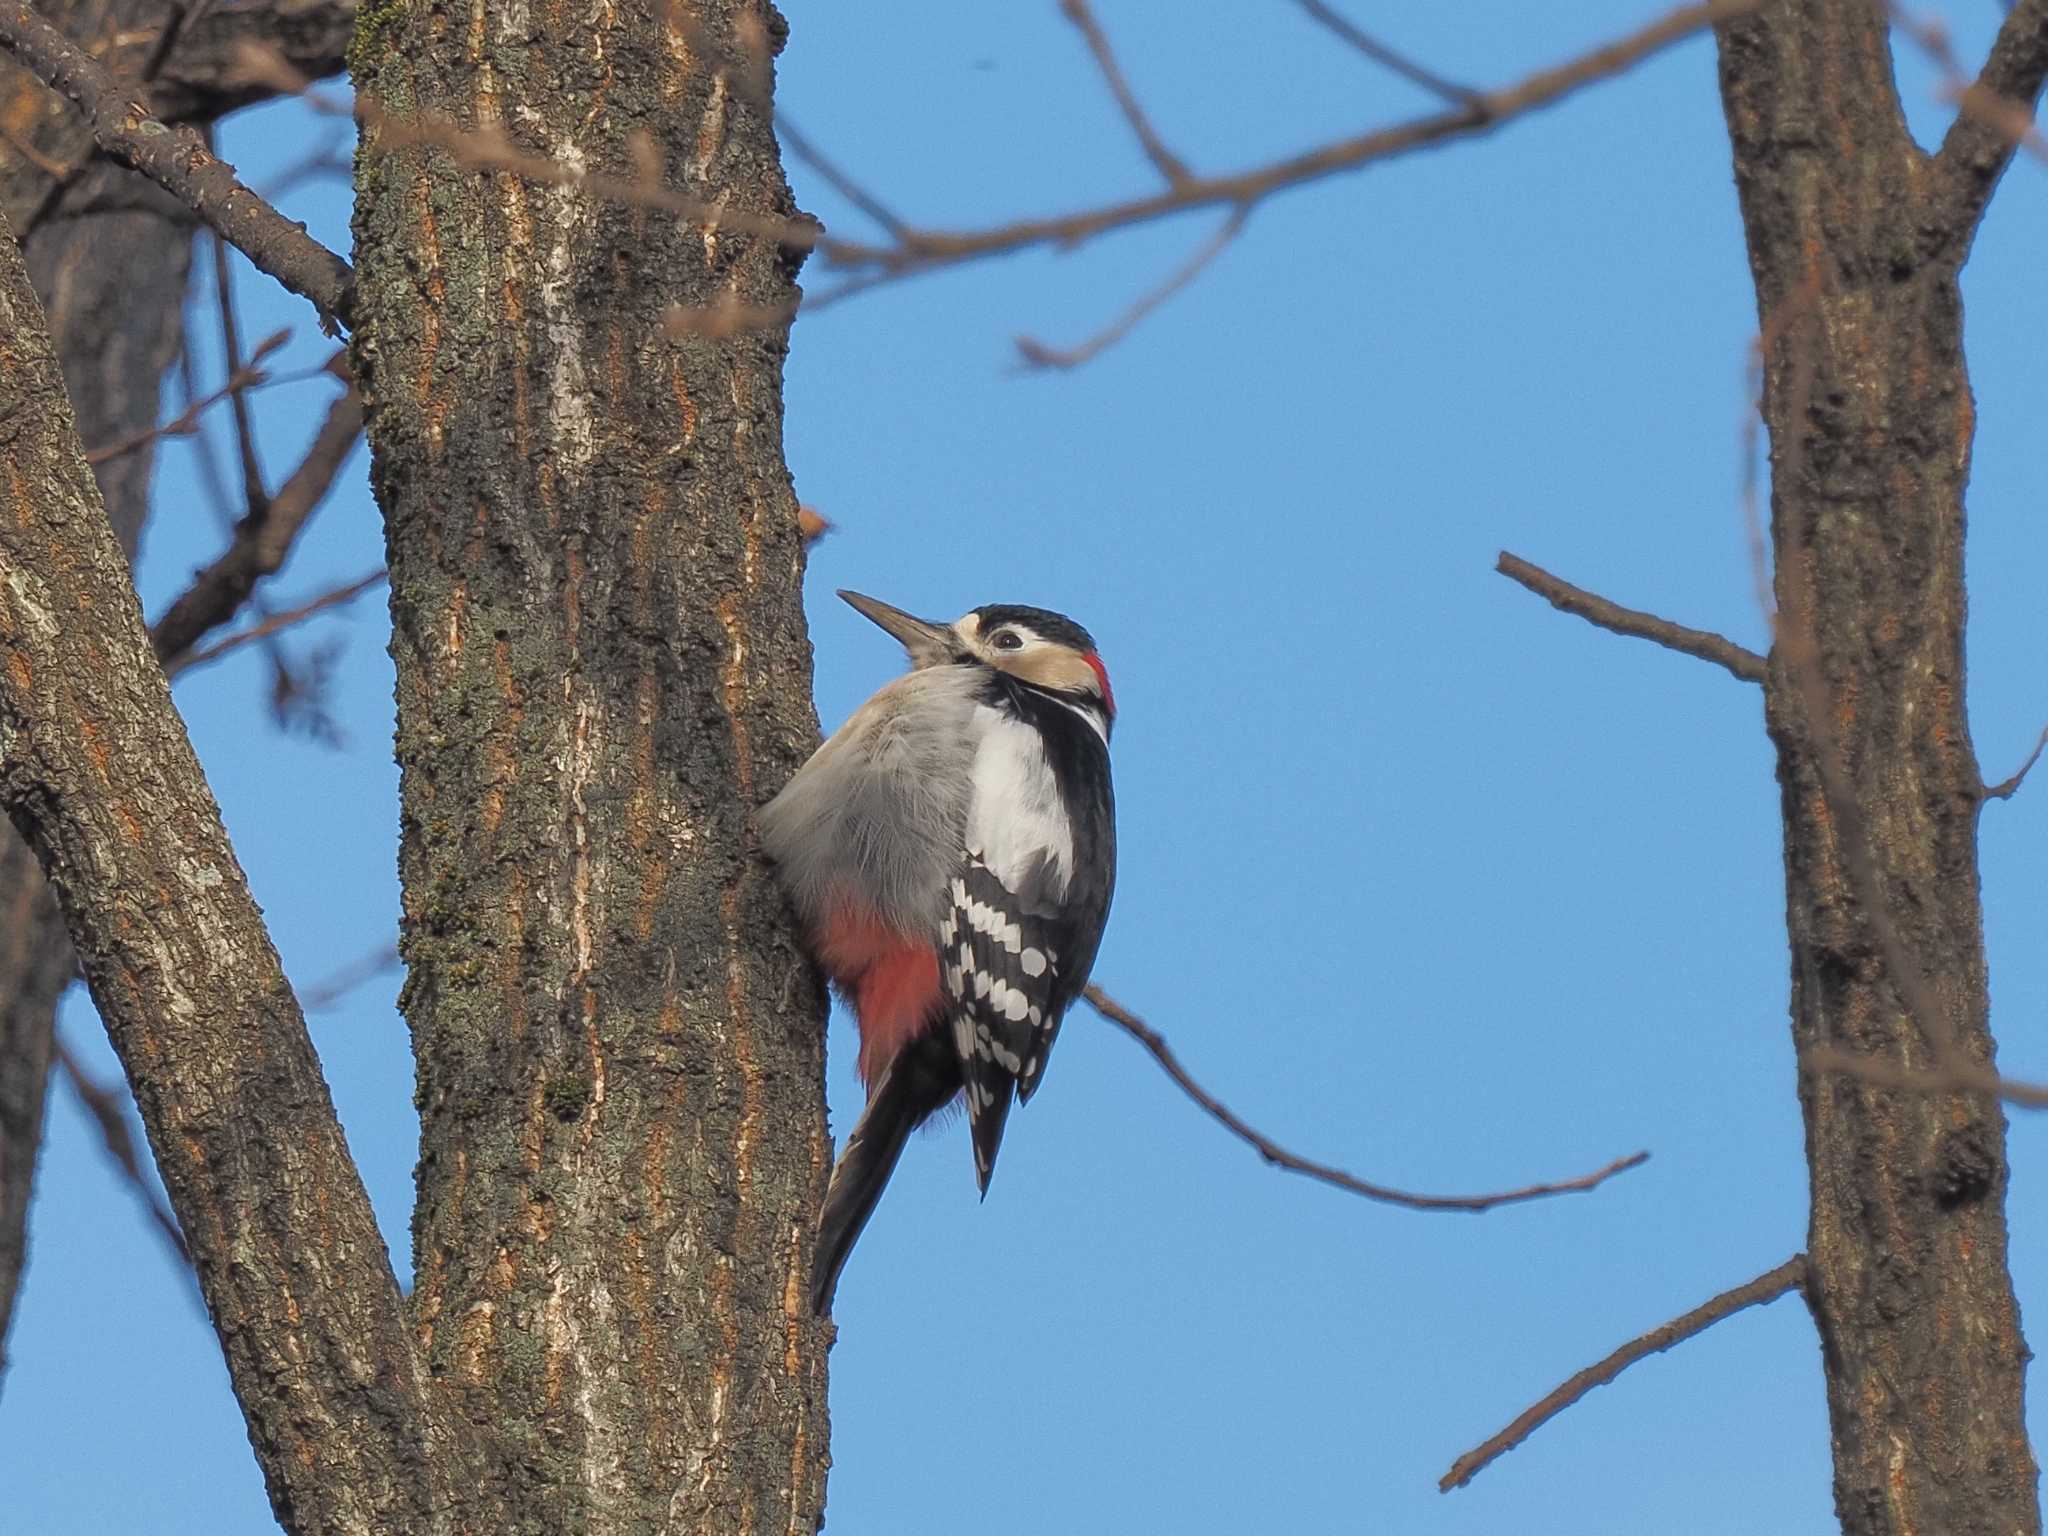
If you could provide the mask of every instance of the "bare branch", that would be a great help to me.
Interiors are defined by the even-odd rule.
[[[231,389],[229,397],[243,475],[245,516],[252,521],[261,521],[268,509],[269,497],[258,457],[250,405],[243,389]],[[234,300],[227,242],[216,236],[212,242],[215,285],[223,340],[223,357],[231,379],[241,368],[239,329]],[[210,149],[212,141],[210,124],[207,136]]]
[[[138,73],[139,82],[145,86],[154,81],[171,52],[177,45],[188,26],[201,20],[214,8],[214,0],[170,0],[170,14],[151,45]]]
[[[1249,207],[1277,193],[1460,138],[1486,133],[1517,117],[1548,107],[1588,86],[1610,78],[1698,32],[1753,10],[1758,0],[1711,0],[1679,7],[1637,31],[1501,91],[1477,95],[1458,108],[1345,139],[1247,171],[1218,176],[1195,176],[1161,193],[1063,215],[956,233],[922,233],[914,239],[883,247],[821,238],[813,244],[835,269],[901,278],[996,255],[1047,245],[1069,247],[1109,232],[1208,207]]]
[[[355,989],[399,966],[402,957],[396,942],[385,945],[332,974],[328,978],[303,992],[303,1007],[309,1012],[323,1011],[334,1006]]]
[[[2048,725],[2044,727],[2032,750],[2020,767],[2014,774],[1996,785],[1984,787],[1983,794],[1985,799],[2009,799],[2021,786],[2028,775],[2048,748]]]
[[[1994,190],[2020,144],[2048,160],[2048,145],[2034,127],[2034,105],[2048,76],[2048,0],[2019,0],[2007,13],[1980,74],[1970,82],[1938,24],[1917,20],[1895,5],[1894,12],[1908,36],[1931,55],[1948,80],[1948,92],[1959,108],[1934,163],[1937,175],[1946,189],[1946,223],[1958,250],[1965,252]]]
[[[291,333],[287,328],[264,338],[242,366],[230,374],[228,381],[219,389],[189,405],[172,420],[89,450],[86,455],[87,463],[96,465],[108,462],[133,452],[161,438],[188,435],[194,431],[205,412],[238,391],[268,382],[271,376],[259,366],[262,360],[290,339]]]
[[[1080,33],[1118,107],[1149,160],[1171,187],[1183,187],[1191,178],[1187,167],[1164,143],[1155,130],[1124,75],[1105,34],[1086,0],[1060,0],[1060,12]]]
[[[1417,1210],[1480,1213],[1500,1206],[1593,1189],[1615,1175],[1646,1163],[1650,1154],[1644,1150],[1616,1160],[1591,1173],[1561,1182],[1534,1184],[1502,1192],[1468,1196],[1438,1196],[1417,1194],[1365,1181],[1343,1171],[1288,1152],[1243,1121],[1189,1075],[1161,1035],[1095,985],[1090,984],[1082,994],[1098,1013],[1138,1041],[1191,1099],[1222,1126],[1257,1151],[1268,1164],[1301,1174],[1371,1200]]]
[[[60,1037],[55,1043],[54,1058],[84,1108],[96,1123],[105,1149],[187,1275],[191,1276],[191,1257],[176,1221],[143,1171],[128,1127],[124,1104],[127,1096],[111,1085],[98,1082],[84,1068]]]
[[[1249,217],[1249,209],[1240,209],[1234,213],[1186,262],[1155,287],[1143,294],[1111,323],[1080,344],[1068,349],[1055,349],[1031,337],[1017,337],[1015,343],[1026,364],[1034,368],[1069,369],[1084,364],[1128,335],[1142,320],[1196,279],[1242,231]]]
[[[1365,32],[1322,0],[1293,0],[1307,15],[1362,54],[1424,89],[1453,104],[1469,103],[1478,94],[1470,88],[1450,81],[1420,66]]]
[[[228,636],[212,645],[166,662],[167,673],[174,677],[220,658],[248,644],[267,639],[320,613],[352,601],[387,580],[387,571],[380,569],[344,586],[331,590],[305,603],[270,616],[250,628]]]
[[[1688,628],[1645,612],[1628,609],[1575,586],[1504,550],[1498,557],[1496,570],[1563,610],[1615,633],[1652,641],[1664,647],[1714,663],[1744,681],[1761,683],[1765,677],[1766,661],[1761,656],[1716,633]]]
[[[190,649],[204,634],[232,618],[258,581],[280,569],[305,521],[329,490],[361,433],[364,413],[360,397],[352,387],[334,402],[302,464],[274,497],[250,509],[229,548],[195,580],[152,627],[152,641],[161,657],[171,661]]]
[[[1496,1435],[1458,1458],[1439,1481],[1440,1493],[1467,1485],[1480,1470],[1527,1438],[1538,1427],[1598,1387],[1613,1381],[1629,1366],[1655,1353],[1664,1351],[1744,1309],[1772,1301],[1804,1284],[1806,1265],[1805,1255],[1796,1255],[1783,1264],[1626,1343],[1598,1363],[1579,1372],[1530,1407]]]
[[[347,262],[324,247],[240,182],[233,168],[210,153],[194,130],[166,126],[127,88],[23,0],[0,0],[0,42],[32,73],[70,100],[91,123],[96,141],[106,153],[164,187],[263,270],[316,305],[326,323],[345,323],[352,298],[353,273]]]
[[[778,139],[785,150],[810,167],[846,200],[898,240],[914,239],[914,234],[908,225],[877,197],[845,172],[798,129],[786,113],[777,113],[775,122]]]

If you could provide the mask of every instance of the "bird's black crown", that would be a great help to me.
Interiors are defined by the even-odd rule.
[[[1086,653],[1093,653],[1098,649],[1090,631],[1063,614],[1027,605],[995,604],[981,606],[974,611],[984,635],[1001,625],[1011,623],[1025,626],[1042,639]]]

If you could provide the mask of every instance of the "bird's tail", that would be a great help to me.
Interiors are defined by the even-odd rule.
[[[929,1034],[903,1050],[884,1071],[838,1157],[831,1176],[813,1259],[812,1300],[815,1315],[828,1314],[838,1279],[854,1245],[873,1212],[911,1132],[959,1091],[959,1075],[950,1050],[934,1051],[935,1036]]]

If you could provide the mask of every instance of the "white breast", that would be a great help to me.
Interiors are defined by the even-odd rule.
[[[1053,874],[1051,897],[1063,895],[1074,867],[1073,832],[1060,800],[1056,782],[1037,730],[997,708],[978,705],[971,724],[979,739],[973,765],[967,846],[980,852],[986,865],[1007,888],[1020,891],[1036,870],[1049,861]]]

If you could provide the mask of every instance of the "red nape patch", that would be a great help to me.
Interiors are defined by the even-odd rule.
[[[929,941],[905,935],[885,925],[864,903],[836,902],[817,944],[818,960],[856,1011],[861,1041],[858,1070],[863,1083],[871,1087],[887,1063],[929,1026],[942,1001],[937,955]]]
[[[1083,658],[1092,669],[1097,677],[1102,693],[1106,713],[1113,718],[1116,712],[1116,705],[1105,665],[1097,653],[1091,651],[1085,653]]]

